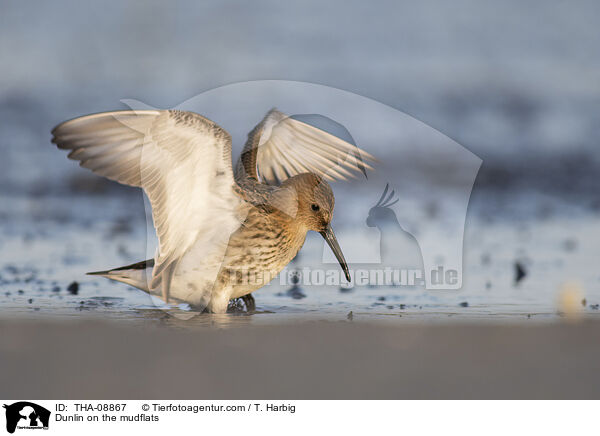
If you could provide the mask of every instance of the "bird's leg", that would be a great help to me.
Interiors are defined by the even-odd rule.
[[[256,306],[254,297],[250,293],[241,297],[245,304],[247,312],[253,312],[256,310]]]
[[[227,313],[236,313],[243,312],[240,300],[244,303],[247,313],[254,312],[256,307],[254,297],[250,294],[245,294],[247,295],[230,300],[228,306]]]

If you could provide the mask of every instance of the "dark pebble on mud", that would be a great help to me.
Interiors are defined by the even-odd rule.
[[[24,293],[24,291],[20,289],[20,290],[17,291],[19,295],[23,295]]]
[[[61,290],[59,286],[55,286],[52,288],[52,292],[60,292],[60,290]]]
[[[387,299],[383,296],[379,297],[378,296],[378,301],[384,301]]]
[[[300,287],[296,285],[294,285],[287,291],[287,295],[292,297],[294,299],[302,299],[306,297],[306,296],[302,291]]]
[[[458,304],[460,305],[458,306],[463,307],[469,307],[469,303],[467,302],[462,302]]]
[[[79,290],[79,286],[78,282],[74,281],[72,283],[71,282],[67,288],[67,290],[68,292],[73,295],[77,295]]]
[[[514,266],[515,272],[515,284],[517,284],[525,278],[527,274],[527,272],[523,264],[519,262],[515,262]]]
[[[29,304],[32,304],[33,303],[33,299],[31,298],[29,298],[28,301]]]

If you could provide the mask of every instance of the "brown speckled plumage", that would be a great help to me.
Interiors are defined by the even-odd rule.
[[[308,230],[321,231],[328,226],[333,211],[334,199],[331,189],[323,179],[313,174],[308,173],[293,177],[285,182],[285,188],[289,187],[297,192],[296,204],[297,214],[292,216],[276,207],[277,200],[271,198],[272,193],[263,193],[263,202],[252,206],[242,226],[230,238],[222,269],[219,275],[219,282],[223,285],[230,285],[235,288],[233,298],[244,295],[257,289],[267,283],[241,283],[231,278],[240,277],[232,272],[239,271],[244,276],[257,274],[265,278],[274,277],[296,256],[303,244]],[[317,213],[311,209],[311,204],[319,204],[321,210]],[[281,188],[275,188],[273,192]]]

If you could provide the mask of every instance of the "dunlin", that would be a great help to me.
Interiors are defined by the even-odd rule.
[[[230,299],[245,298],[246,306],[254,304],[250,293],[261,287],[282,270],[298,253],[309,230],[319,232],[331,248],[349,281],[348,267],[330,224],[334,207],[334,195],[326,180],[345,179],[371,168],[367,162],[375,160],[369,154],[335,136],[272,109],[250,133],[234,171],[231,160],[231,136],[215,123],[196,113],[174,110],[117,111],[89,115],[62,123],[53,130],[53,141],[59,148],[70,150],[68,157],[79,161],[80,165],[117,182],[143,188],[151,203],[154,225],[158,238],[158,247],[154,259],[110,270],[93,273],[128,284],[160,297],[166,302],[187,303],[196,309],[219,313],[226,312]]]

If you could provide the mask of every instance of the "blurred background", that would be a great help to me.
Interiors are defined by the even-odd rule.
[[[296,80],[331,86],[369,97],[406,113],[450,137],[483,159],[471,200],[465,237],[465,288],[459,293],[436,294],[390,290],[367,290],[342,295],[337,288],[296,298],[276,299],[281,289],[263,294],[265,307],[276,311],[336,305],[335,314],[357,309],[374,313],[414,309],[415,316],[429,308],[432,313],[463,312],[480,315],[555,315],[558,296],[565,285],[586,300],[581,309],[591,313],[598,308],[600,275],[596,271],[600,201],[598,189],[600,121],[600,29],[597,24],[600,6],[596,1],[497,2],[476,0],[366,3],[361,1],[303,2],[202,2],[118,1],[89,4],[63,0],[52,2],[2,2],[0,18],[0,272],[4,312],[43,313],[48,306],[69,314],[121,306],[131,309],[143,305],[142,297],[102,281],[85,281],[82,272],[139,261],[146,253],[143,201],[139,191],[110,183],[79,168],[50,143],[50,130],[61,121],[84,114],[126,108],[119,100],[132,97],[156,107],[169,108],[207,90],[237,82],[268,79]],[[369,150],[383,161],[394,154],[393,148],[375,144]],[[81,281],[78,296],[65,290],[72,281]],[[436,212],[422,205],[431,220],[437,220]],[[376,203],[380,190],[366,201]]]

